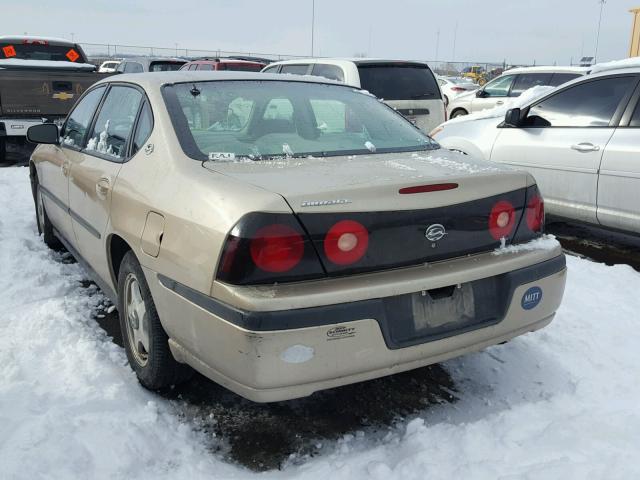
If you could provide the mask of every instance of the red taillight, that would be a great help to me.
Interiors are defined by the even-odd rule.
[[[461,87],[452,87],[451,90],[455,92],[461,92],[466,91],[466,89]]]
[[[533,232],[537,232],[541,231],[544,223],[544,203],[540,195],[537,194],[528,202],[526,212],[526,220],[528,228]]]
[[[301,234],[291,227],[283,224],[272,224],[264,227],[258,230],[250,243],[250,251],[251,257],[255,265],[266,272],[279,273],[285,272],[294,268],[301,260],[304,254],[304,240]]]
[[[361,259],[367,251],[369,239],[369,234],[365,227],[358,222],[349,220],[344,220],[333,225],[326,235],[324,243],[324,250],[328,259],[335,264],[340,265],[349,265],[354,263]]]
[[[515,225],[515,210],[513,206],[509,201],[501,200],[495,204],[491,211],[489,218],[489,232],[494,239],[499,240],[504,237],[508,237],[512,232]]]

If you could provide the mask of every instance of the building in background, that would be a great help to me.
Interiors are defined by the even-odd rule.
[[[633,15],[633,24],[632,31],[630,48],[629,57],[633,57],[640,56],[640,7],[630,10]]]

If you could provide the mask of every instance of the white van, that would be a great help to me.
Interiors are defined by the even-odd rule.
[[[335,80],[364,89],[375,95],[404,116],[426,134],[445,120],[445,107],[439,86],[432,71],[426,63],[409,61],[370,59],[351,59],[309,58],[275,62],[261,70],[267,73],[283,73],[319,76]]]

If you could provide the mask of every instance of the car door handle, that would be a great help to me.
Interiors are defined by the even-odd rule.
[[[496,105],[503,105],[504,103],[504,101],[500,100],[496,102]]]
[[[595,151],[599,151],[600,149],[601,148],[597,145],[593,145],[592,143],[588,143],[584,142],[586,143],[582,143],[576,144],[571,146],[571,149],[575,150],[582,153]]]
[[[105,199],[109,192],[111,188],[111,180],[107,177],[101,177],[96,184],[96,192],[99,198]]]

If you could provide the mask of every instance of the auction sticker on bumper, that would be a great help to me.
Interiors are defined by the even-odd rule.
[[[355,336],[356,331],[355,327],[337,326],[328,330],[326,334],[327,336],[327,340],[336,340],[346,338],[350,338]]]
[[[530,310],[536,307],[540,302],[542,298],[542,288],[535,286],[528,289],[524,294],[522,298],[521,303],[522,308],[526,310]]]

